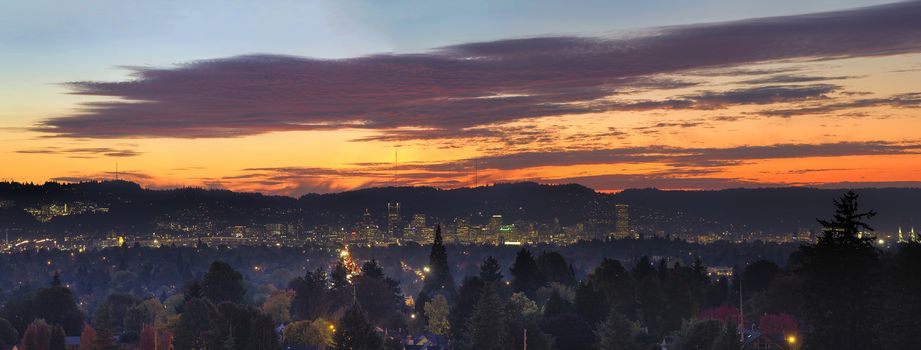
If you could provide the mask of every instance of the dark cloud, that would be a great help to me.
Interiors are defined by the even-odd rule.
[[[850,101],[838,102],[812,106],[793,108],[765,110],[756,113],[758,114],[771,117],[781,117],[786,118],[801,115],[827,114],[856,108],[879,107],[884,106],[898,108],[917,108],[921,107],[921,93],[911,93],[899,94],[884,98],[868,98],[858,99]],[[859,113],[852,116],[864,116]]]
[[[545,182],[559,184],[576,183],[600,190],[619,190],[637,188],[684,189],[713,190],[731,188],[756,188],[789,186],[789,184],[751,181],[742,179],[726,178],[708,176],[702,177],[687,177],[669,173],[659,173],[657,174],[611,174],[564,178],[545,180]]]
[[[661,146],[629,147],[623,148],[563,151],[529,152],[492,156],[477,158],[481,169],[509,170],[545,166],[563,166],[587,164],[650,163],[662,163],[679,167],[701,167],[734,165],[753,160],[810,157],[836,157],[840,156],[908,154],[921,152],[921,144],[917,143],[902,144],[879,141],[870,142],[847,142],[816,144],[779,144],[763,146],[741,146],[725,148],[685,148]],[[422,167],[433,170],[441,169],[445,164],[429,164]]]
[[[828,98],[827,94],[839,90],[838,86],[826,84],[803,86],[766,86],[744,89],[738,89],[720,92],[707,91],[696,95],[685,96],[684,98],[693,101],[695,108],[704,109],[717,109],[732,105],[754,104],[756,105],[787,102],[795,102],[822,99]]]
[[[200,61],[169,68],[133,67],[134,80],[118,82],[77,82],[68,84],[74,94],[111,97],[114,101],[89,103],[75,115],[46,119],[35,129],[59,136],[97,138],[138,137],[231,137],[277,131],[355,128],[379,130],[410,128],[436,130],[446,135],[477,127],[535,117],[617,110],[621,108],[712,108],[731,103],[771,103],[821,96],[820,91],[762,89],[696,96],[696,103],[683,100],[642,102],[629,106],[598,101],[655,75],[791,58],[831,58],[895,54],[920,51],[921,42],[921,2],[906,2],[844,11],[657,29],[652,35],[626,38],[550,37],[507,40],[456,45],[421,54],[377,55],[349,59],[327,60],[275,55],[255,55]]]
[[[871,182],[868,181],[864,182],[841,182],[817,184],[810,184],[814,187],[832,189],[846,189],[869,188],[921,188],[921,181],[887,181]]]
[[[102,172],[91,174],[55,177],[50,179],[51,181],[64,182],[81,182],[105,180],[111,180],[117,178],[123,180],[148,183],[155,178],[152,176],[141,172],[129,171],[120,171],[117,173],[112,171],[110,172]]]
[[[94,158],[99,156],[116,157],[134,157],[143,153],[128,149],[117,149],[104,147],[86,148],[69,148],[47,147],[45,148],[31,149],[17,150],[16,153],[29,154],[45,154],[66,155],[75,158]]]
[[[832,76],[830,77],[820,76],[798,75],[782,74],[773,76],[751,79],[746,80],[739,82],[745,84],[753,84],[757,85],[764,84],[783,84],[798,83],[813,82],[833,80],[840,80],[858,78],[854,76]]]

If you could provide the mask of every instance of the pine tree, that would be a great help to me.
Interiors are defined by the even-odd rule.
[[[501,267],[497,259],[496,260],[493,256],[489,256],[484,260],[480,266],[479,275],[480,279],[488,283],[494,283],[502,281],[503,276],[501,272]]]
[[[523,247],[517,254],[514,263],[509,270],[514,278],[512,284],[514,291],[519,292],[523,292],[533,299],[538,288],[544,285],[544,279],[540,272],[537,264],[531,252]]]
[[[636,281],[641,281],[648,276],[653,275],[657,272],[656,271],[649,257],[644,255],[637,262],[632,272],[633,276]]]
[[[53,276],[51,284],[52,287],[57,287],[61,286],[62,282],[61,281],[60,275],[58,271],[56,271]]]
[[[450,324],[449,341],[457,348],[461,349],[465,348],[466,332],[468,321],[483,292],[483,289],[486,284],[478,276],[468,276],[463,281],[458,291],[458,295],[454,305],[452,305],[449,317]]]
[[[451,275],[447,257],[447,250],[443,243],[440,225],[436,227],[434,240],[429,257],[429,269],[422,292],[428,300],[438,294],[443,294],[448,300],[453,300],[455,290],[453,277]]]
[[[345,312],[340,321],[340,324],[333,338],[333,348],[337,350],[380,350],[383,346],[383,340],[368,320],[364,312],[357,303],[353,303]]]
[[[803,282],[806,341],[808,347],[843,349],[863,349],[880,348],[874,329],[867,326],[876,323],[872,313],[878,308],[874,303],[878,298],[873,288],[877,285],[877,276],[879,261],[879,253],[872,245],[873,238],[864,232],[873,230],[865,221],[875,215],[875,211],[860,212],[858,205],[858,195],[850,191],[835,201],[836,211],[832,220],[818,220],[823,227],[823,233],[816,244],[801,247],[803,258],[801,269]]]
[[[504,350],[508,348],[509,344],[509,336],[506,328],[505,319],[503,311],[503,305],[493,285],[486,285],[479,299],[467,324],[466,330],[465,343],[466,349],[487,350]]]
[[[206,298],[215,304],[226,301],[236,303],[243,303],[246,291],[243,283],[243,279],[242,275],[228,264],[220,261],[214,261],[210,266],[209,271],[203,276],[201,285]]]
[[[327,287],[329,283],[324,271],[318,269],[313,272],[308,271],[304,277],[299,277],[289,282],[288,287],[295,292],[294,297],[290,304],[290,315],[299,320],[309,320],[314,319],[324,314],[329,308],[329,293]]]
[[[349,272],[341,260],[333,268],[329,275],[329,291],[332,307],[333,310],[348,306],[353,300],[353,289],[352,285],[349,281]]]

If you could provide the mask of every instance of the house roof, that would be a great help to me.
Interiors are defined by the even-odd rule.
[[[80,336],[68,336],[66,337],[65,338],[65,345],[68,346],[79,346],[80,344]]]

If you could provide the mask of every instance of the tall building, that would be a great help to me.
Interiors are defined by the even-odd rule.
[[[418,242],[422,240],[424,232],[426,228],[426,214],[414,214],[409,226],[408,237],[404,237],[405,239]],[[406,234],[403,235],[406,236]]]
[[[621,239],[631,237],[629,222],[629,206],[626,204],[616,204],[615,207],[616,220],[615,225],[614,238]]]
[[[400,209],[400,205],[399,201],[394,203],[388,203],[387,206],[388,210],[387,223],[388,224],[387,229],[388,238],[391,239],[396,238],[401,235],[400,228],[401,222]]]
[[[374,224],[373,219],[369,211],[366,208],[365,210],[358,228],[358,235],[360,240],[365,240],[369,242],[375,242],[379,240],[379,234],[378,226]]]
[[[494,241],[491,243],[497,244],[497,245],[501,243],[500,230],[502,227],[503,219],[502,215],[496,214],[491,217],[487,228],[488,232],[491,237],[489,238]]]

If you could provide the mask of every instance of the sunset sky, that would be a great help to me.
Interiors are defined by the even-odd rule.
[[[25,182],[112,180],[117,162],[121,177],[152,188],[190,186],[293,195],[395,185],[458,187],[513,181],[582,184],[605,192],[629,188],[700,189],[782,186],[857,187],[921,187],[921,1],[901,2],[820,0],[584,1],[577,2],[523,1],[161,1],[5,1],[0,6],[0,179]]]

